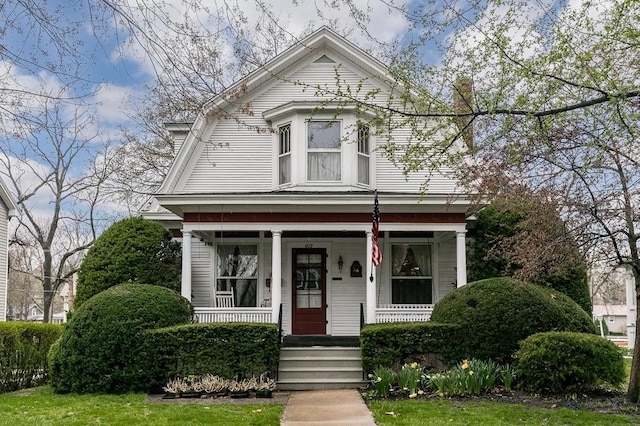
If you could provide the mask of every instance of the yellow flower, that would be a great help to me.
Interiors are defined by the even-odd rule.
[[[425,394],[424,393],[424,391],[422,390],[418,390],[418,394],[421,395]]]
[[[409,398],[414,398],[418,395],[415,393],[411,393],[409,396]]]
[[[473,375],[474,373],[471,369],[469,372],[469,375]]]
[[[376,382],[378,382],[382,381],[382,378],[381,377],[377,377]]]
[[[462,369],[467,369],[468,367],[468,360],[464,359],[466,360],[463,360],[463,362],[461,366]]]
[[[371,378],[369,379],[373,378],[373,374],[368,374],[368,378]]]
[[[411,365],[411,369],[412,368],[416,369],[417,367],[417,362],[413,362]]]

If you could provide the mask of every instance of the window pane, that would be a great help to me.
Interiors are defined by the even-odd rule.
[[[290,126],[289,124],[279,127],[279,155],[284,154],[290,152]]]
[[[360,125],[358,128],[358,153],[369,154],[369,127]]]
[[[227,291],[233,289],[234,295],[234,303],[236,307],[257,307],[257,279],[234,279],[228,278],[226,279],[217,279],[216,291]]]
[[[313,149],[339,149],[341,136],[340,131],[340,122],[334,121],[312,121],[308,123],[308,148]]]
[[[329,152],[325,153],[313,152],[308,154],[308,174],[307,179],[310,181],[341,181],[341,154]]]
[[[431,304],[433,299],[432,294],[432,279],[392,279],[392,304]]]
[[[431,261],[431,245],[413,245],[406,244],[402,245],[392,245],[392,276],[432,276]]]
[[[217,245],[217,277],[227,276],[232,277],[256,277],[258,261],[256,245]]]
[[[279,184],[291,183],[291,155],[290,154],[279,157]]]
[[[358,183],[369,184],[369,156],[363,155],[358,155]]]

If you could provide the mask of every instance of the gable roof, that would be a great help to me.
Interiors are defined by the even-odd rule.
[[[251,92],[264,84],[277,78],[287,69],[295,64],[308,55],[321,48],[328,48],[334,51],[365,71],[372,76],[383,78],[388,76],[387,66],[357,46],[324,25],[323,27],[293,45],[283,52],[235,83],[226,90],[206,103],[191,127],[191,131],[183,142],[158,192],[160,194],[170,192],[186,167],[190,157],[199,140],[205,139],[209,136],[201,132],[206,131],[208,113],[218,108],[224,110],[225,105],[230,105],[232,101],[228,100],[237,98],[238,94]]]
[[[11,195],[8,189],[2,179],[0,177],[0,198],[7,207],[8,209],[8,216],[11,217],[17,216],[18,208]]]

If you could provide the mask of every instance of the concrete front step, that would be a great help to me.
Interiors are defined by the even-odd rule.
[[[357,388],[364,385],[359,348],[329,347],[292,347],[290,348],[282,348],[278,373],[277,388],[283,390],[313,390]]]

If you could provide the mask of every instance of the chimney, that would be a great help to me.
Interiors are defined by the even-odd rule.
[[[471,77],[459,77],[456,81],[453,88],[453,105],[455,113],[469,113],[473,112],[473,83]],[[473,150],[473,126],[472,124],[473,116],[465,116],[457,117],[455,121],[463,139],[469,150]]]

